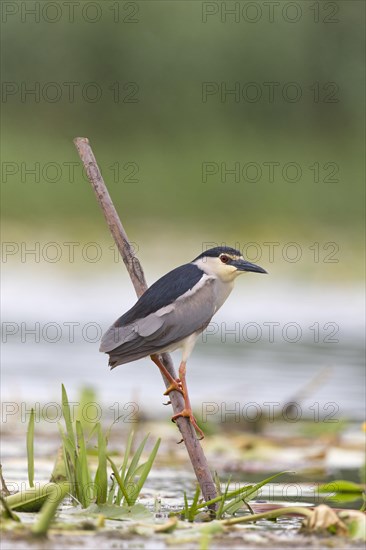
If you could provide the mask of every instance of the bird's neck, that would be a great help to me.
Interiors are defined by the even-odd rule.
[[[234,280],[227,282],[223,282],[218,278],[217,278],[215,283],[216,299],[216,306],[217,304],[216,311],[220,309],[229,296],[234,286]]]

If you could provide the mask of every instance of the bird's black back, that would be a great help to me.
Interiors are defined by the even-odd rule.
[[[155,312],[164,307],[169,305],[182,295],[193,287],[203,276],[204,272],[194,264],[188,263],[174,269],[162,277],[147,289],[132,308],[119,318],[114,324],[116,326],[124,326]]]

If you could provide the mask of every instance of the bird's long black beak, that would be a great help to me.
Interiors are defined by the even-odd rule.
[[[239,259],[231,262],[231,265],[235,266],[239,271],[250,272],[262,273],[267,274],[267,271],[265,270],[261,267],[248,261]]]

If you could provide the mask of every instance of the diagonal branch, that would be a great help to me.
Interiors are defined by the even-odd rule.
[[[142,267],[131,246],[126,233],[116,211],[87,138],[75,138],[74,143],[86,171],[87,176],[94,190],[112,235],[124,262],[138,297],[142,295],[148,287],[145,278]],[[203,495],[206,501],[211,500],[217,496],[215,485],[199,440],[197,440],[195,431],[189,420],[184,417],[178,417],[177,423],[187,450]],[[169,396],[175,414],[179,413],[184,407],[183,396],[174,390]],[[162,362],[173,378],[177,378],[170,355],[166,353],[161,355]],[[163,376],[165,386],[169,387],[169,381]]]

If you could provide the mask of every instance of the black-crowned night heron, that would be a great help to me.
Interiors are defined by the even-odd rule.
[[[100,351],[110,354],[109,364],[111,368],[149,356],[155,363],[170,383],[164,395],[168,395],[172,391],[177,391],[183,394],[185,406],[183,410],[172,417],[173,422],[180,416],[188,417],[198,433],[203,437],[203,433],[193,416],[186,383],[186,363],[195,344],[197,337],[208,325],[211,319],[228,297],[232,290],[237,276],[246,272],[267,273],[264,269],[245,260],[239,251],[229,247],[217,247],[205,251],[192,261],[171,271],[158,280],[142,295],[134,306],[117,320],[102,337]],[[179,379],[175,380],[166,369],[159,358],[159,354],[173,351],[182,348],[182,358],[179,369]]]

